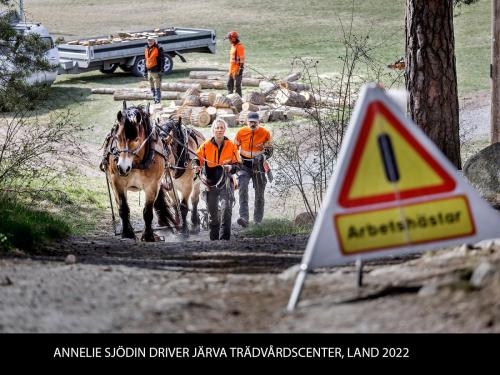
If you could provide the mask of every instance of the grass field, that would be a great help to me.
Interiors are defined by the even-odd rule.
[[[55,37],[61,36],[68,40],[105,35],[122,31],[135,31],[159,27],[179,26],[216,29],[217,35],[217,54],[187,54],[188,63],[184,64],[178,59],[174,60],[174,72],[164,79],[171,81],[186,77],[190,69],[226,68],[230,46],[222,38],[229,30],[237,30],[246,48],[246,70],[279,75],[289,73],[292,57],[311,57],[318,60],[320,73],[326,75],[334,75],[342,65],[338,57],[342,54],[342,25],[347,29],[352,21],[352,33],[363,36],[369,35],[371,44],[380,46],[375,50],[375,58],[382,67],[405,55],[405,36],[404,32],[405,0],[393,0],[356,1],[344,0],[291,0],[287,2],[264,0],[237,2],[226,0],[185,1],[171,0],[156,0],[139,3],[119,0],[77,2],[70,0],[26,0],[25,5],[28,19],[42,22]],[[93,128],[85,136],[85,142],[91,146],[96,165],[87,183],[76,182],[76,188],[87,189],[95,199],[94,207],[106,207],[107,203],[103,175],[98,172],[97,167],[100,152],[98,148],[112,125],[120,105],[108,95],[91,95],[90,89],[96,87],[136,86],[142,80],[117,70],[112,76],[94,72],[78,75],[59,76],[46,102],[47,110],[70,109],[79,123]],[[455,36],[459,92],[461,96],[489,88],[490,32],[490,16],[491,0],[482,0],[477,4],[462,8],[455,20]],[[86,224],[91,215],[99,215],[96,210],[86,212]],[[82,198],[82,204],[88,204],[87,196]],[[75,194],[76,204],[80,194]]]

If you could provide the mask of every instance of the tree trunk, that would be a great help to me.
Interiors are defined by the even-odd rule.
[[[406,87],[410,94],[409,107],[413,121],[422,129],[457,168],[461,169],[459,133],[459,112],[454,44],[453,17],[453,0],[407,0],[406,19]]]

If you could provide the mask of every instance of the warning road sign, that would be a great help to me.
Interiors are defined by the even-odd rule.
[[[321,266],[337,265],[356,260],[393,256],[464,243],[473,243],[484,239],[500,237],[500,214],[491,208],[463,178],[457,170],[426,135],[404,114],[383,89],[372,84],[363,88],[352,117],[338,159],[338,167],[331,179],[302,261],[301,270],[289,303],[289,308],[293,307],[298,298],[307,270]]]

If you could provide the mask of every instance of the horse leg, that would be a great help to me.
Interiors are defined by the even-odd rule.
[[[154,204],[154,208],[156,212],[158,218],[158,222],[159,226],[163,227],[167,227],[167,229],[173,233],[173,225],[176,226],[177,220],[171,212],[168,207],[166,201],[166,196],[165,187],[161,186],[157,197]]]
[[[187,198],[183,198],[180,205],[180,209],[182,218],[182,236],[186,238],[189,237],[189,229],[187,221],[187,215],[189,211],[188,201]]]
[[[145,206],[143,210],[143,217],[145,225],[145,228],[142,235],[141,240],[148,242],[154,242],[156,241],[154,233],[152,228],[153,214],[153,207],[158,194],[158,189],[148,189],[144,191],[146,196],[145,201]]]
[[[200,183],[201,182],[197,181],[194,184],[193,191],[191,195],[192,212],[191,213],[191,222],[192,224],[191,233],[196,234],[200,233],[200,219],[198,210],[198,206],[200,195]]]
[[[119,214],[122,221],[122,235],[121,233],[122,238],[127,238],[134,239],[136,238],[133,227],[130,222],[130,210],[128,205],[127,200],[126,192],[120,192],[117,196],[116,200],[119,208]]]

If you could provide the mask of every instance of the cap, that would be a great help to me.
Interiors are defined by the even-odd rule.
[[[224,40],[231,39],[231,38],[238,39],[239,37],[237,32],[236,31],[232,31],[228,33],[224,38]]]
[[[147,38],[148,42],[150,40],[156,41],[156,38],[153,36],[148,36]]]
[[[259,117],[258,113],[254,112],[249,112],[247,116],[247,121],[254,121],[259,122]]]

